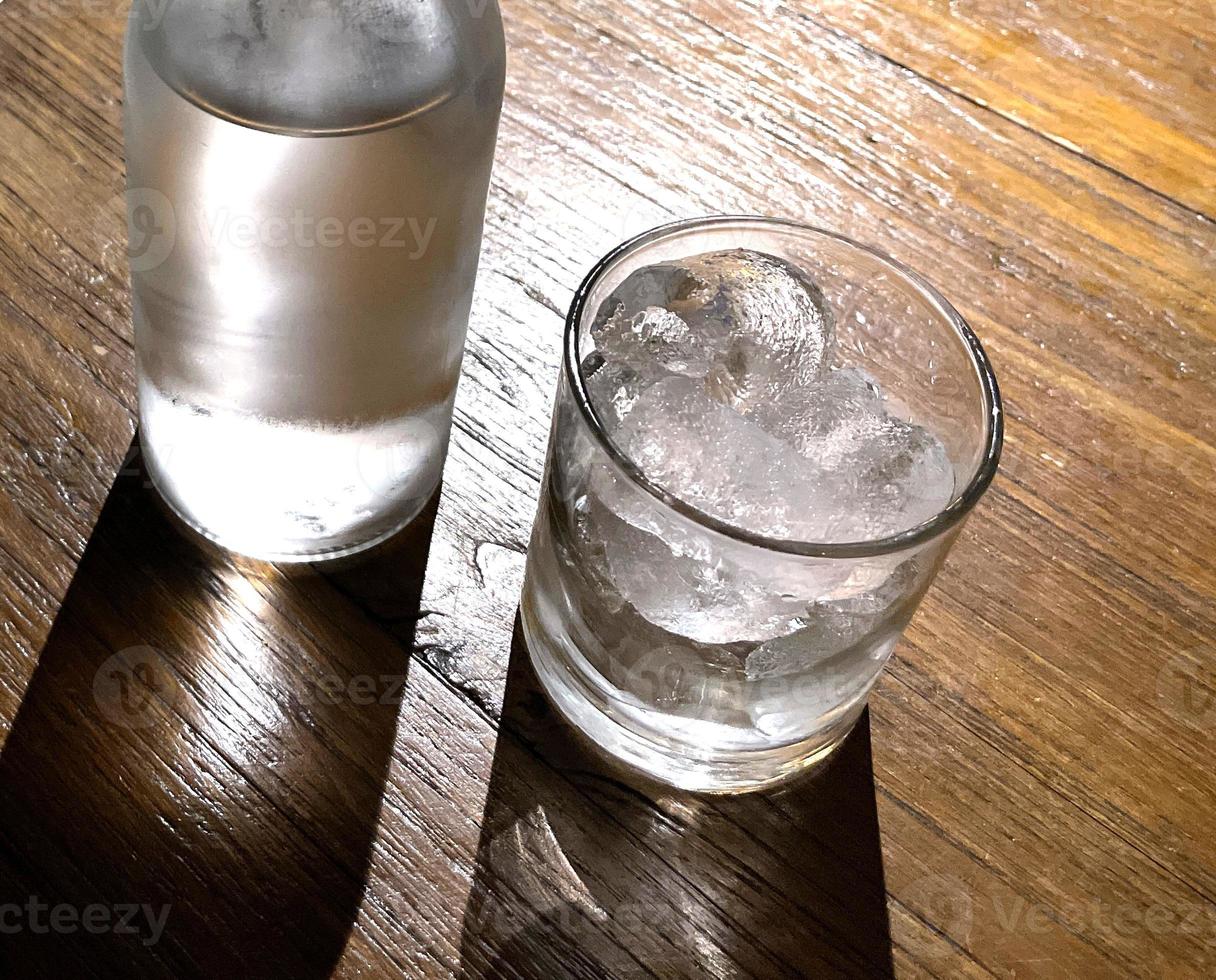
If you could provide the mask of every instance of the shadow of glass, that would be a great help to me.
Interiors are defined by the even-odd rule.
[[[549,705],[531,668],[517,620],[502,717],[480,839],[474,882],[463,925],[462,972],[467,977],[740,976],[893,976],[867,713],[835,755],[816,771],[774,792],[732,797],[695,796],[637,780],[592,749]]]
[[[332,973],[361,903],[406,674],[438,494],[413,525],[373,551],[324,566],[273,566],[227,555],[170,520],[136,464],[117,477],[44,648],[0,760],[0,975],[323,977]],[[393,626],[391,639],[371,618]]]

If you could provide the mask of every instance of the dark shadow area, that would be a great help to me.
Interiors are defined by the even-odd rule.
[[[517,620],[503,711],[479,847],[473,890],[463,919],[462,968],[467,977],[749,976],[893,976],[892,961],[867,714],[824,767],[771,793],[730,797],[697,796],[638,781],[591,749],[549,704],[532,671]]]
[[[326,977],[341,953],[360,904],[405,680],[438,495],[411,526],[374,551],[323,566],[274,566],[228,556],[170,521],[136,462],[117,477],[44,648],[0,759],[0,976]]]

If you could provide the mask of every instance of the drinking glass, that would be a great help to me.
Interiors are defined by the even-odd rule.
[[[777,219],[726,216],[682,221],[644,233],[614,250],[597,264],[578,289],[566,321],[564,354],[539,509],[529,551],[520,615],[537,677],[560,712],[605,753],[659,780],[691,791],[740,792],[776,783],[825,758],[840,744],[862,712],[867,696],[966,519],[995,475],[1002,441],[1002,416],[996,379],[975,334],[937,290],[917,274],[882,253],[833,233]],[[773,538],[729,524],[668,491],[619,447],[588,392],[587,377],[596,360],[591,323],[604,300],[634,270],[704,252],[740,248],[776,256],[805,273],[820,289],[835,318],[836,357],[841,366],[867,371],[902,417],[928,428],[944,446],[954,471],[954,496],[932,518],[899,533],[871,540],[829,542]],[[798,611],[787,626],[755,630],[760,611],[771,603]]]

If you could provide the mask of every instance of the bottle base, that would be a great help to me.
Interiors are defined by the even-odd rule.
[[[338,542],[314,549],[304,547],[285,549],[267,548],[264,543],[245,542],[238,536],[230,536],[214,532],[185,515],[159,487],[154,477],[149,477],[152,487],[165,507],[186,529],[225,551],[249,559],[280,564],[299,564],[323,562],[349,557],[375,548],[397,535],[417,519],[426,506],[438,484],[410,510],[385,530],[381,530],[368,537],[346,542]]]
[[[531,662],[542,687],[559,713],[603,754],[646,777],[685,791],[715,794],[738,794],[770,788],[799,776],[826,760],[843,742],[866,707],[864,695],[829,727],[795,743],[750,749],[716,750],[694,743],[659,737],[656,733],[626,723],[629,712],[612,712],[603,702],[602,692],[592,690],[566,656],[536,622],[526,590],[520,616]]]
[[[402,529],[425,507],[441,478],[451,411],[451,398],[406,415],[362,424],[283,421],[197,403],[161,391],[145,377],[140,378],[140,444],[146,472],[169,509],[193,530],[224,549],[258,559],[279,562],[313,562],[346,556],[376,546]]]

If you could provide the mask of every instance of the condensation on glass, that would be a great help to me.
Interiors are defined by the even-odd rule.
[[[287,4],[193,0],[189,3],[134,3],[126,42],[125,117],[129,224],[142,446],[153,481],[172,508],[198,530],[234,551],[279,560],[336,556],[369,546],[410,521],[440,480],[466,329],[503,88],[505,46],[495,0],[380,0]]]

